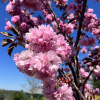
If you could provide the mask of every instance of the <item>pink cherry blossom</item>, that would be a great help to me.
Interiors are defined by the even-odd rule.
[[[51,14],[49,14],[45,17],[47,18],[45,19],[47,24],[50,24],[51,23],[53,19]]]
[[[74,24],[69,23],[68,25],[67,23],[65,30],[66,30],[66,34],[70,34],[73,33],[74,30],[72,29],[74,28],[73,25]]]
[[[73,96],[73,92],[71,87],[68,87],[68,84],[62,83],[60,88],[59,86],[59,89],[56,89],[58,90],[54,92],[54,98],[55,96],[57,100],[65,100],[63,99],[68,100],[75,100],[75,98]]]
[[[15,17],[14,15],[11,19],[11,20],[14,24],[19,21],[20,18],[17,14]]]

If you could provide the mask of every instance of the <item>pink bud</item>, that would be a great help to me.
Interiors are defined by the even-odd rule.
[[[10,22],[8,22],[10,21],[6,22],[7,26],[5,26],[5,30],[8,31],[12,29],[12,26]]]
[[[25,28],[26,27],[26,23],[24,22],[22,22],[21,25],[22,28]]]

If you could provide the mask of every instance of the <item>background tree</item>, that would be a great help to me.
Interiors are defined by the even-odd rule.
[[[33,77],[32,77],[25,75],[24,74],[26,81],[26,83],[21,84],[21,87],[29,91],[30,91],[31,95],[31,98],[33,98],[35,93],[36,93],[36,90],[37,92],[40,88],[41,81]]]

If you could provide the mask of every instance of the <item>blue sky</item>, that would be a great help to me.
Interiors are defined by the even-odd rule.
[[[25,83],[25,79],[24,75],[20,72],[19,71],[16,66],[14,60],[13,62],[13,57],[15,53],[19,53],[24,50],[24,48],[20,46],[19,46],[13,50],[12,55],[10,58],[8,54],[7,55],[7,50],[8,46],[4,47],[3,47],[0,45],[0,89],[11,90],[20,90],[23,88],[20,85],[23,83]],[[6,22],[5,18],[8,18],[6,19],[11,20],[11,16],[7,14],[6,10],[5,12],[6,5],[5,3],[1,4],[3,3],[0,3],[0,32],[6,32],[4,28],[6,26]],[[94,9],[94,13],[97,14],[98,19],[100,19],[100,2],[98,3],[96,3],[92,0],[88,0],[89,8],[93,8]],[[1,44],[1,42],[4,38],[1,34],[0,36],[0,42]],[[53,10],[57,13],[55,14],[59,14],[60,13],[55,11],[57,10]],[[69,0],[70,2],[74,0]],[[73,34],[76,35],[76,33]],[[83,55],[80,56],[83,57]]]

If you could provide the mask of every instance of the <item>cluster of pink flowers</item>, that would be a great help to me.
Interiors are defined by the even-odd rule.
[[[22,29],[21,28],[21,32],[25,34],[25,31],[26,33],[29,29],[29,28],[39,25],[40,25],[44,23],[44,20],[39,18],[40,17],[32,17],[32,16],[28,10],[26,10],[26,11],[21,8],[21,4],[17,2],[17,3],[12,1],[11,3],[10,1],[6,8],[6,10],[9,14],[13,16],[11,19],[11,20],[15,25],[17,22],[17,25],[20,25]],[[9,30],[11,30],[11,28],[7,29],[9,28],[7,27],[4,28],[8,31]],[[17,10],[18,8],[18,12]]]
[[[37,11],[41,9],[41,4],[39,0],[20,0],[21,5],[27,9],[34,9],[32,10]]]
[[[14,60],[16,63],[18,69],[24,73],[25,73],[30,76],[34,76],[34,77],[39,79],[42,80],[47,80],[48,78],[51,79],[53,78],[54,79],[58,69],[60,66],[58,65],[62,63],[61,58],[57,56],[54,52],[55,51],[49,51],[46,53],[41,53],[43,52],[38,53],[34,53],[34,52],[30,50],[26,50],[26,51],[21,52],[20,56],[19,54],[15,54],[14,56]]]
[[[89,73],[90,72],[86,72],[84,68],[80,68],[80,73],[82,77],[83,78],[84,78],[88,77]]]
[[[56,88],[56,82],[55,84],[54,80],[49,80],[47,81],[42,83],[43,94],[45,95],[46,99],[47,100],[75,100],[74,96],[73,98],[73,93],[72,88],[68,86],[68,84],[60,82],[59,84],[59,88]]]
[[[100,36],[100,31],[99,20],[97,18],[96,14],[93,14],[93,9],[88,9],[87,13],[85,13],[85,19],[84,20],[86,24],[87,29],[86,27],[86,31],[90,31],[93,35],[97,35]]]
[[[42,1],[43,3],[41,6],[41,10],[45,18],[45,22],[48,24],[50,24],[54,19],[54,14],[52,13],[48,10],[49,8],[48,4],[51,5],[51,1],[47,1],[49,2],[48,3],[45,1],[46,0]]]
[[[17,67],[21,72],[25,73],[30,76],[33,76],[38,79],[42,80],[43,84],[42,89],[43,87],[43,93],[46,97],[46,100],[51,100],[52,97],[52,100],[61,99],[59,100],[66,99],[71,100],[75,100],[73,96],[73,93],[71,87],[68,87],[68,85],[64,83],[61,84],[63,85],[60,85],[59,89],[56,89],[56,85],[58,84],[52,84],[50,83],[54,80],[56,80],[56,76],[57,72],[60,67],[60,65],[64,59],[66,62],[70,62],[71,61],[70,58],[72,55],[72,47],[70,47],[68,43],[67,44],[62,34],[56,35],[56,34],[53,30],[49,25],[42,25],[37,28],[31,28],[29,29],[29,33],[26,33],[25,38],[26,36],[26,40],[30,43],[28,44],[26,44],[26,48],[30,50],[22,51],[20,55],[19,54],[15,54],[14,56],[14,60],[16,63]],[[46,87],[48,88],[45,88]]]
[[[88,39],[81,38],[80,42],[79,40],[80,45],[85,46],[93,46],[96,42],[94,38],[93,37],[89,37]]]
[[[17,2],[11,1],[13,2],[9,2],[9,3],[6,7],[6,12],[7,10],[8,14],[12,15],[12,16],[21,14],[22,10],[21,9],[21,4],[20,6],[19,2]]]
[[[29,44],[26,44],[26,48],[34,51],[35,52],[46,52],[50,50],[56,51],[55,52],[56,54],[62,58],[62,60],[68,61],[69,63],[70,59],[68,58],[70,58],[72,53],[72,49],[69,45],[64,39],[63,35],[59,34],[60,35],[55,35],[57,34],[53,31],[52,27],[48,26],[50,25],[45,26],[47,25],[42,25],[37,28],[35,27],[36,28],[31,28],[29,29],[29,33],[26,33],[26,37],[25,35],[27,41],[29,41]]]
[[[74,24],[71,23],[67,24],[63,23],[65,22],[60,21],[60,25],[59,23],[60,29],[63,31],[61,32],[65,32],[67,34],[72,34],[74,30]],[[58,32],[57,28],[58,28],[57,24],[54,20],[52,23],[52,24],[54,31]]]

